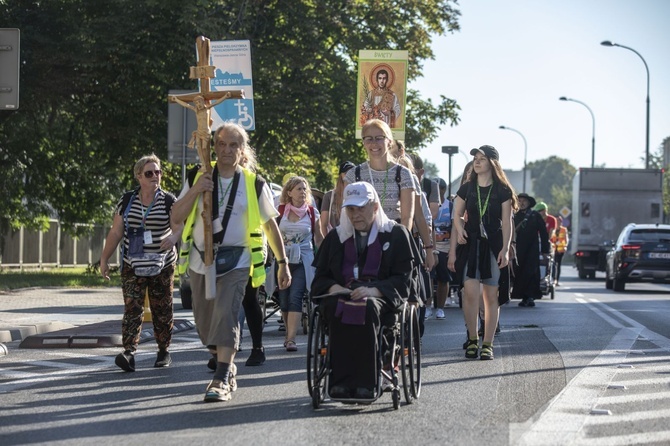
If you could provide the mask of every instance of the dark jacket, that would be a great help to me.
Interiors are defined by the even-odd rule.
[[[403,301],[408,299],[411,287],[410,276],[413,266],[413,257],[410,245],[410,234],[404,226],[396,224],[390,232],[378,234],[382,249],[381,263],[379,269],[377,280],[365,283],[354,283],[351,287],[364,286],[375,287],[379,289],[387,303],[394,308],[399,307]],[[330,287],[335,284],[345,286],[345,280],[342,273],[342,266],[344,255],[344,245],[340,241],[336,230],[331,230],[326,236],[317,253],[313,265],[316,269],[315,275],[311,288],[311,296],[327,294]]]
[[[540,279],[540,253],[549,253],[550,248],[545,223],[540,214],[529,208],[526,212],[521,211],[514,215],[514,222],[516,234],[516,246],[517,262],[515,266],[514,283],[512,295],[513,299],[541,298]]]

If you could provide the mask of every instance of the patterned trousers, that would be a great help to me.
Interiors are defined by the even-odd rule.
[[[121,273],[122,283],[122,290],[124,301],[124,314],[122,324],[122,340],[124,350],[136,351],[139,341],[144,315],[144,309],[145,295],[148,288],[148,295],[154,330],[154,336],[160,349],[167,349],[170,345],[174,321],[172,299],[174,280],[174,264],[165,267],[159,275],[151,277],[140,277],[135,275],[132,267],[125,263]]]

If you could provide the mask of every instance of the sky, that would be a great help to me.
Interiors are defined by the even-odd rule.
[[[441,146],[458,146],[461,153],[452,156],[452,179],[457,179],[469,158],[469,149],[487,144],[498,148],[503,169],[522,170],[524,161],[524,140],[517,132],[498,129],[502,125],[515,129],[527,139],[527,163],[555,156],[567,159],[575,168],[591,166],[593,124],[595,120],[595,166],[645,168],[647,75],[642,58],[625,48],[601,46],[600,42],[607,40],[635,49],[646,61],[650,74],[650,153],[656,153],[665,138],[670,137],[670,0],[459,0],[461,31],[434,38],[432,46],[436,59],[423,62],[423,77],[409,83],[408,87],[418,90],[423,97],[439,103],[441,95],[455,99],[461,107],[459,124],[453,127],[443,126],[437,139],[421,150],[421,156],[437,165],[443,178],[448,179],[448,155],[442,153]],[[563,96],[581,101],[593,111],[594,121],[586,106],[578,103],[558,100]]]

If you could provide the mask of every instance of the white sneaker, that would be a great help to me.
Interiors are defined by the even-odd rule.
[[[426,306],[425,317],[425,319],[431,318],[433,314],[432,310],[432,307],[430,306]]]
[[[436,312],[436,319],[445,319],[445,314],[443,309],[442,308],[438,308]]]

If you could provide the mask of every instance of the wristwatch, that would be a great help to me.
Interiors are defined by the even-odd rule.
[[[286,258],[282,258],[284,259],[278,259],[277,262],[279,264],[285,264],[287,263]]]

